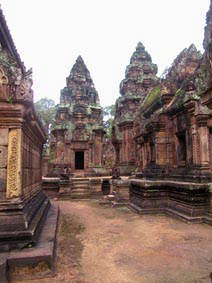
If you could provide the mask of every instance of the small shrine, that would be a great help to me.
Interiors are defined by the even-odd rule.
[[[60,103],[58,107],[54,125],[51,135],[50,149],[52,158],[51,163],[52,161],[54,167],[53,171],[57,174],[57,171],[62,171],[73,176],[93,176],[102,174],[103,156],[103,139],[104,135],[103,122],[103,115],[99,100],[98,94],[95,88],[89,72],[81,56],[79,56],[72,68],[70,74],[66,80],[66,87],[61,92],[60,99]]]

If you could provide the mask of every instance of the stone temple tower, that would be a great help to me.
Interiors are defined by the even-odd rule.
[[[52,162],[55,168],[59,168],[69,172],[77,176],[82,176],[95,175],[97,171],[101,171],[102,163],[102,154],[104,130],[103,129],[103,116],[98,94],[95,88],[89,72],[81,56],[79,56],[73,66],[69,75],[66,80],[66,87],[62,89],[60,97],[60,103],[58,107],[55,119],[55,124],[52,131],[50,147],[52,159]]]
[[[120,167],[121,174],[130,174],[134,170],[135,166],[135,145],[133,139],[133,123],[136,116],[137,111],[140,105],[152,88],[158,84],[158,78],[156,77],[157,71],[157,65],[153,64],[151,57],[144,47],[142,43],[139,42],[130,60],[130,64],[126,67],[125,77],[120,84],[120,91],[121,97],[118,98],[116,102],[116,109],[114,122],[113,129],[113,136],[112,141],[116,151],[116,165]]]

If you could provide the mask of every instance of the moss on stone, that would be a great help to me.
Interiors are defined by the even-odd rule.
[[[160,94],[161,90],[160,86],[156,86],[158,87],[153,88],[150,92],[146,98],[144,102],[144,106],[150,106],[154,101],[160,97]]]

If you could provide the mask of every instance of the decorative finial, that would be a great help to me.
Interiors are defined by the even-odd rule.
[[[80,54],[77,58],[76,62],[83,62],[84,63],[83,59],[82,58]]]
[[[139,50],[137,49],[141,50],[139,49],[145,50],[145,49],[144,45],[140,42],[138,42],[136,49]]]

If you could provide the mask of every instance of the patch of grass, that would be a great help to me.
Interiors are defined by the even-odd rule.
[[[116,210],[123,214],[128,214],[132,212],[129,210],[130,209],[125,206],[121,206],[116,208],[116,209],[118,209]]]
[[[125,206],[120,206],[112,207],[112,204],[104,205],[100,205],[98,201],[94,201],[96,202],[90,202],[89,205],[90,206],[95,208],[98,209],[98,215],[105,217],[107,219],[112,219],[118,217],[125,217],[126,215],[130,215],[133,213]]]
[[[80,235],[85,229],[85,226],[81,223],[79,218],[74,215],[63,214],[61,215],[60,224],[60,230],[59,234],[60,240],[60,251],[63,256],[61,259],[65,264],[67,261],[71,261],[73,260],[74,265],[80,265],[80,261],[83,249],[83,245],[81,240]]]
[[[72,237],[76,237],[76,235],[82,233],[84,231],[85,227],[82,223],[80,223],[78,218],[74,215],[70,216],[71,215],[62,215],[61,218],[61,232],[60,230],[61,235],[65,236],[69,238]]]
[[[34,264],[23,266],[18,266],[20,265],[10,267],[10,271],[9,275],[10,279],[11,282],[15,282],[20,280],[22,281],[29,280],[33,279],[33,280],[37,279],[38,280],[45,277],[46,278],[54,276],[54,272],[52,272],[47,262],[41,261],[41,262]]]

